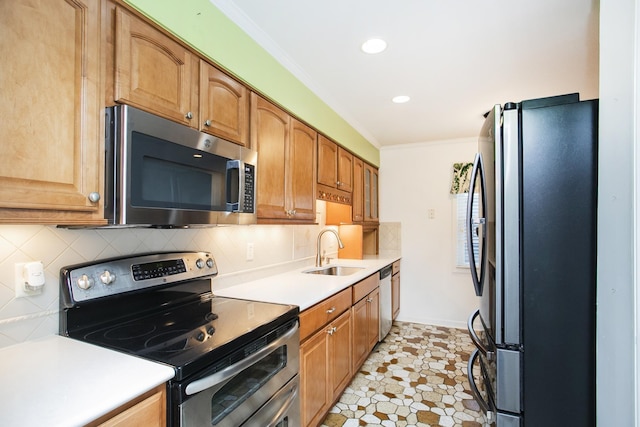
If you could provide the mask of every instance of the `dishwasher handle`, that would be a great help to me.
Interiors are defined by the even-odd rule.
[[[380,280],[384,279],[387,277],[391,276],[392,272],[392,265],[388,265],[380,270],[379,275]]]

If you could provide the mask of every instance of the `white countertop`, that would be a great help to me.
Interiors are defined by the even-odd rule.
[[[172,378],[174,374],[173,368],[61,336],[55,335],[43,339],[25,342],[0,349],[0,378],[2,382],[0,389],[0,424],[7,427],[50,426],[80,426],[92,421]]]
[[[219,296],[285,304],[291,304],[299,306],[301,311],[306,309],[349,286],[367,277],[400,258],[400,252],[390,252],[372,256],[366,256],[363,260],[345,259],[332,259],[328,266],[334,265],[358,267],[363,267],[361,271],[345,276],[334,276],[314,274],[306,274],[302,272],[316,267],[309,266],[274,275],[225,288],[219,289],[213,288],[214,295]]]

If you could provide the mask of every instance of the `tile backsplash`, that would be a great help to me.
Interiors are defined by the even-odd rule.
[[[94,229],[71,229],[33,225],[0,225],[0,347],[58,333],[59,295],[59,272],[62,267],[79,263],[112,257],[129,255],[148,252],[194,250],[211,252],[218,264],[219,274],[214,280],[214,287],[231,285],[245,272],[257,278],[276,273],[278,266],[286,266],[293,262],[313,262],[316,248],[316,238],[324,223],[324,203],[318,203],[317,221],[319,225],[272,225],[228,226],[191,229],[150,229],[146,228]],[[45,284],[41,295],[15,298],[15,263],[42,261],[45,272]],[[248,242],[254,245],[254,258],[250,262],[246,259]],[[333,243],[327,240],[326,245],[330,251],[338,251],[331,247]]]
[[[385,222],[380,224],[379,229],[379,246],[380,250],[384,250],[401,251],[401,222]]]
[[[58,333],[59,295],[59,271],[64,266],[111,257],[149,252],[193,250],[211,252],[218,264],[219,274],[213,281],[214,289],[233,285],[248,280],[252,280],[289,269],[296,263],[303,265],[313,263],[316,250],[316,238],[324,223],[324,204],[318,202],[317,225],[271,225],[225,226],[195,229],[158,229],[136,228],[110,229],[67,229],[50,226],[26,225],[0,225],[0,347]],[[45,284],[42,294],[19,298],[15,297],[15,263],[42,261],[45,271]],[[328,253],[337,252],[337,245],[333,238],[322,242]],[[246,260],[248,243],[253,243],[254,260]]]

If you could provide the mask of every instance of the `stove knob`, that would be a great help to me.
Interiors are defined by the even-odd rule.
[[[207,267],[209,268],[213,268],[215,264],[213,259],[211,258],[207,258],[206,263]]]
[[[202,269],[204,266],[204,262],[201,258],[197,259],[195,264],[198,269]]]
[[[209,326],[208,328],[207,326],[207,332],[209,335],[213,335],[215,331],[215,328],[213,326]]]
[[[205,334],[204,333],[200,331],[195,337],[197,341],[203,342],[205,338]]]
[[[84,274],[79,278],[78,278],[76,284],[77,282],[78,287],[85,290],[89,289],[92,285],[92,281],[90,277],[85,274]]]
[[[108,285],[112,283],[116,280],[116,276],[107,270],[105,270],[100,276],[100,280],[103,284]]]

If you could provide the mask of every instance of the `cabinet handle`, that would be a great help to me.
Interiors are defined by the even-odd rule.
[[[92,202],[95,203],[99,201],[101,196],[100,195],[98,192],[92,192],[88,195],[88,199]]]
[[[341,186],[342,184],[342,182],[338,181],[336,182],[337,186]]]
[[[191,120],[193,117],[192,111],[191,113],[190,111],[186,113],[185,118]]]
[[[327,315],[328,314],[333,314],[331,313],[335,312],[336,308],[334,307],[329,308],[331,309],[326,310]]]
[[[206,120],[204,123],[205,126],[210,127],[212,123],[211,120]]]
[[[373,300],[370,296],[366,301],[366,302],[370,303],[374,301]]]
[[[329,335],[333,335],[337,330],[337,327],[333,327],[331,328],[330,328],[326,331]]]

